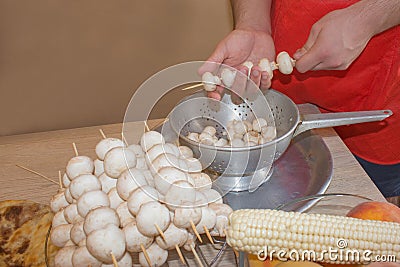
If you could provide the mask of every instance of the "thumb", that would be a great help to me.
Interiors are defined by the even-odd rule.
[[[316,60],[315,53],[312,51],[316,48],[315,46],[318,35],[311,32],[305,44],[300,48],[293,54],[293,57],[296,61],[296,68],[299,72],[303,73],[309,70],[310,70],[320,63],[317,59]]]
[[[218,45],[214,52],[211,55],[203,65],[199,68],[198,73],[201,75],[206,72],[213,72],[218,69],[219,65],[226,59],[226,50],[223,45]]]

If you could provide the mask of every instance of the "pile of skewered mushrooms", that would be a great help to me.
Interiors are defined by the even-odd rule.
[[[55,257],[55,266],[117,266],[121,267],[132,266],[133,257],[137,257],[141,266],[160,266],[167,261],[168,250],[176,250],[181,255],[180,248],[196,253],[194,249],[196,238],[201,242],[201,234],[205,234],[212,241],[211,236],[225,236],[225,229],[228,224],[228,215],[233,211],[228,205],[223,204],[221,195],[211,188],[212,182],[209,176],[202,172],[202,166],[189,147],[166,143],[162,135],[155,131],[148,131],[141,136],[140,144],[126,145],[122,140],[115,138],[104,138],[96,146],[97,159],[93,160],[87,156],[77,155],[69,160],[62,181],[63,187],[51,200],[51,209],[55,214],[50,235],[51,242],[61,248]]]
[[[223,137],[219,138],[216,135],[217,131],[215,127],[211,126],[206,126],[201,133],[191,132],[188,133],[187,138],[193,141],[207,145],[219,147],[246,147],[260,145],[271,141],[276,138],[276,127],[268,124],[264,118],[258,118],[250,122],[246,120],[233,120],[228,122],[227,129],[223,134],[226,138]]]
[[[291,74],[295,65],[295,60],[289,56],[287,52],[283,51],[278,54],[276,58],[276,62],[271,62],[266,58],[261,59],[258,64],[261,71],[266,71],[272,79],[273,76],[273,71],[277,69],[284,74]],[[212,91],[216,90],[217,85],[222,85],[227,88],[231,88],[234,82],[236,75],[236,71],[232,69],[225,68],[221,70],[220,77],[214,75],[210,72],[205,72],[202,76],[202,80],[204,87],[205,91]],[[242,64],[249,69],[249,73],[254,65],[253,62],[247,61]]]

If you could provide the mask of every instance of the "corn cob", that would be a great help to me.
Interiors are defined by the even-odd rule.
[[[400,224],[398,223],[376,221],[321,214],[310,214],[272,210],[265,210],[249,209],[247,210],[238,210],[230,214],[227,235],[227,242],[233,249],[257,255],[262,251],[267,254],[266,247],[269,251],[287,251],[286,255],[280,255],[281,258],[290,259],[289,252],[295,249],[301,256],[306,251],[312,251],[316,253],[316,260],[331,263],[361,263],[365,261],[360,257],[343,257],[333,260],[324,251],[331,249],[351,251],[363,252],[370,251],[372,255],[394,255],[396,261],[400,261]]]

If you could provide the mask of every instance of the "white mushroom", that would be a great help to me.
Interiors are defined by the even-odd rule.
[[[94,175],[98,177],[100,175],[103,173],[104,173],[104,165],[102,160],[96,159],[94,161]]]
[[[145,153],[140,145],[136,144],[131,144],[133,145],[128,145],[130,146],[126,147],[134,152],[136,157],[144,157]]]
[[[244,147],[245,145],[244,141],[240,138],[240,139],[238,138],[234,138],[236,139],[231,140],[231,146],[234,147]]]
[[[83,217],[79,215],[77,208],[77,206],[74,202],[73,204],[71,204],[64,209],[64,216],[67,222],[73,224],[77,222],[83,221]]]
[[[52,243],[52,244],[58,247],[64,247],[66,243],[70,240],[70,232],[73,225],[71,224],[63,224],[51,229],[50,239]]]
[[[260,135],[258,132],[254,131],[250,131],[248,132],[244,135],[243,140],[246,142],[252,142],[256,144],[258,144]]]
[[[165,144],[165,142],[164,138],[159,132],[155,131],[149,131],[145,133],[144,133],[141,138],[140,144],[143,150],[143,151],[147,152],[148,151],[154,146],[158,144]]]
[[[273,72],[270,61],[266,58],[262,58],[264,59],[261,59],[258,65],[259,66],[261,71],[264,72],[264,71],[268,73],[270,79],[271,77],[271,80],[273,76]]]
[[[116,188],[112,188],[107,194],[110,202],[110,208],[116,209],[124,200],[120,197],[118,193]]]
[[[193,179],[194,183],[194,186],[196,190],[200,190],[211,189],[212,185],[212,181],[210,177],[210,176],[205,173],[201,172],[203,173],[192,173],[188,175]]]
[[[74,179],[78,176],[82,174],[92,174],[94,169],[94,164],[92,160],[89,157],[85,156],[78,156],[71,158],[67,164],[66,168],[66,172],[71,181],[72,180]]]
[[[172,184],[173,183],[177,181],[187,181],[187,174],[182,171],[177,169],[173,167],[167,166],[169,167],[164,167],[159,170],[157,174],[154,175],[154,181],[155,187],[161,194],[165,195],[169,189]]]
[[[186,181],[175,181],[171,186],[167,192],[165,196],[165,201],[170,209],[173,210],[178,207],[184,207],[193,206],[193,205],[195,201],[195,190],[191,184]]]
[[[158,201],[159,197],[157,190],[149,186],[144,186],[140,188],[139,188],[132,192],[127,201],[127,206],[129,210],[133,215],[137,215],[141,206],[142,205],[146,203],[154,201]]]
[[[85,245],[81,245],[83,246],[79,246],[74,252],[72,258],[72,262],[74,267],[79,266],[86,266],[99,267],[101,266],[101,262],[91,255],[91,253],[90,253]]]
[[[236,71],[228,69],[229,68],[224,68],[221,73],[221,79],[223,83],[227,88],[231,88],[234,82],[236,74]]]
[[[228,205],[224,204],[213,203],[209,205],[210,209],[214,210],[217,216],[216,223],[214,228],[216,229],[220,237],[221,236],[225,236],[225,230],[227,229],[229,222],[228,217],[229,219],[229,215],[233,212],[232,208]]]
[[[186,251],[191,251],[191,246],[195,246],[196,236],[193,234],[189,232],[188,234],[188,238],[186,242],[183,247]]]
[[[98,207],[104,206],[109,207],[110,205],[110,201],[107,194],[102,191],[98,190],[99,191],[90,191],[85,193],[78,199],[77,204],[78,212],[82,217],[86,217],[87,213],[91,210]]]
[[[245,124],[246,130],[247,131],[252,131],[253,129],[252,124],[253,123],[246,120],[241,121]]]
[[[83,240],[86,239],[86,235],[83,228],[84,220],[81,221],[76,223],[75,223],[71,229],[70,235],[71,241],[77,245]]]
[[[267,140],[270,141],[271,141],[276,138],[276,127],[272,126],[263,126],[261,130],[262,137]]]
[[[207,133],[211,136],[212,136],[216,135],[216,131],[217,132],[215,127],[211,126],[207,126],[203,129],[203,133]]]
[[[192,149],[186,146],[179,146],[178,148],[180,152],[180,155],[184,158],[190,158],[194,157],[194,155]]]
[[[104,162],[104,167],[105,173],[109,176],[113,178],[118,178],[124,170],[135,167],[137,162],[136,157],[133,151],[130,150],[122,147],[117,147],[112,149],[105,155]]]
[[[188,234],[187,230],[178,228],[172,223],[171,223],[164,233],[165,240],[164,238],[160,236],[156,237],[156,241],[160,248],[167,250],[175,249],[176,244],[179,247],[183,246],[187,240],[188,236]]]
[[[169,153],[167,154],[172,154],[178,157],[180,155],[179,150],[175,145],[166,143],[168,144],[159,144],[155,145],[147,152],[145,156],[148,163],[150,163],[154,161],[159,155]]]
[[[247,61],[242,64],[242,65],[248,68],[249,71],[249,73],[254,65],[251,61]]]
[[[191,220],[196,225],[199,221],[200,223],[202,213],[201,212],[201,208],[179,208],[175,209],[173,222],[175,226],[182,228],[190,228],[191,226]]]
[[[112,258],[111,254],[113,254],[116,260],[118,261],[122,258],[125,253],[126,246],[124,233],[119,227],[112,224],[109,224],[104,228],[91,232],[87,237],[86,243],[89,252],[97,259],[103,262],[108,264],[112,263]]]
[[[123,227],[127,224],[131,222],[136,221],[135,217],[131,214],[128,208],[127,203],[125,200],[124,202],[119,205],[116,210],[116,212],[119,218],[121,226]]]
[[[209,230],[213,228],[215,228],[214,227],[216,223],[216,212],[208,207],[202,207],[201,210],[202,216],[200,221],[196,226],[196,230],[197,230],[199,234],[201,234],[205,233],[204,226]]]
[[[187,171],[190,173],[194,173],[201,172],[203,168],[201,162],[196,158],[187,158],[186,161],[188,168],[187,166]]]
[[[52,228],[54,228],[59,225],[65,224],[69,224],[68,223],[65,218],[64,215],[64,209],[62,209],[56,213],[55,214],[52,221]]]
[[[122,199],[127,200],[130,194],[139,187],[146,185],[147,185],[147,181],[143,173],[143,171],[136,168],[132,168],[124,171],[118,179],[117,182],[116,186],[118,194],[119,194]]]
[[[96,190],[101,190],[101,184],[97,177],[91,174],[84,174],[77,176],[71,183],[69,187],[71,195],[75,200],[79,199],[79,198],[83,193]]]
[[[155,186],[154,178],[152,174],[149,170],[143,170],[143,174],[145,177],[148,185],[152,187],[156,187]]]
[[[50,201],[50,206],[51,210],[53,213],[57,213],[59,211],[63,208],[67,207],[69,204],[66,199],[64,191],[61,191],[52,197]]]
[[[156,201],[152,201],[141,205],[136,217],[137,226],[140,233],[147,236],[155,236],[159,235],[158,229],[157,229],[156,225],[162,230],[160,231],[165,231],[167,228],[170,222],[169,210],[163,205]]]
[[[208,205],[208,203],[209,203],[207,198],[205,194],[200,191],[196,191],[196,195],[195,206],[198,207],[203,207]]]
[[[256,143],[251,141],[247,142],[246,140],[245,145],[247,147],[255,146],[261,143],[257,142],[259,143]]]
[[[217,191],[213,189],[208,189],[206,190],[202,190],[201,192],[206,195],[209,204],[210,203],[223,203],[223,200],[221,194]]]
[[[102,139],[96,146],[96,149],[95,149],[97,157],[100,159],[98,160],[104,160],[106,153],[112,149],[116,147],[125,147],[125,145],[123,141],[119,139],[115,138],[104,138],[106,139]]]
[[[263,118],[258,118],[254,119],[252,124],[253,130],[254,131],[258,132],[260,133],[262,129],[263,126],[267,126],[267,121]]]
[[[204,132],[199,135],[199,142],[206,145],[214,145],[215,141],[213,137],[213,136],[209,135],[211,134],[205,133]]]
[[[138,231],[136,222],[129,222],[123,229],[124,235],[125,233],[126,243],[126,247],[127,251],[132,252],[141,252],[142,250],[140,245],[143,245],[144,248],[148,248],[153,242],[154,238],[153,237],[149,237],[142,234]]]
[[[155,243],[154,243],[146,250],[149,258],[150,258],[152,266],[161,266],[167,261],[168,255],[168,251],[165,250],[161,248]],[[149,266],[147,262],[146,258],[143,252],[139,252],[139,262],[141,266],[145,266],[145,267]]]
[[[132,267],[133,265],[132,261],[132,257],[129,252],[128,254],[127,251],[122,258],[118,261],[117,262],[117,266],[120,267]],[[101,267],[115,267],[115,265],[113,264],[102,264]]]
[[[64,175],[62,177],[62,183],[64,188],[67,188],[69,185],[71,181],[66,173],[64,173]]]
[[[199,135],[199,134],[194,132],[190,132],[187,136],[188,139],[193,141],[196,142],[200,142]]]
[[[161,154],[155,159],[149,167],[151,172],[154,174],[158,172],[161,168],[171,166],[179,169],[180,167],[180,163],[178,157],[172,154]]]
[[[228,141],[226,139],[222,138],[220,138],[216,143],[215,141],[215,146],[219,147],[223,147],[228,144]]]
[[[147,163],[145,157],[137,157],[137,161],[136,166],[137,169],[146,170],[148,169]]]
[[[73,202],[77,202],[76,201],[72,196],[70,192],[70,191],[69,187],[67,187],[64,192],[64,194],[66,201],[70,204],[75,203]]]
[[[209,72],[204,72],[202,76],[202,80],[204,87],[206,91],[214,91],[216,88],[216,86],[221,84],[221,82],[218,76],[214,76],[213,74]]]
[[[64,247],[58,251],[57,252],[54,258],[54,266],[57,267],[74,267],[72,263],[72,258],[74,251],[75,253],[76,247],[74,246],[68,246]]]
[[[85,218],[83,226],[84,231],[86,235],[88,235],[92,232],[106,227],[108,224],[112,224],[118,227],[120,226],[120,221],[119,217],[114,209],[107,207],[99,207],[90,211]]]
[[[283,51],[279,53],[276,58],[276,62],[279,68],[279,71],[284,74],[290,74],[292,73],[295,62],[289,55],[286,51]]]
[[[234,121],[233,128],[233,129],[236,134],[243,135],[247,132],[246,124],[241,121]]]
[[[102,173],[99,177],[98,179],[101,185],[101,190],[106,193],[108,193],[112,188],[116,187],[117,181],[118,180],[111,177],[109,177],[106,173]]]

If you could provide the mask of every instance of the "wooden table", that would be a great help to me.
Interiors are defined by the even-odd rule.
[[[63,172],[68,161],[74,154],[71,143],[75,142],[80,154],[95,158],[94,148],[101,138],[99,131],[101,129],[110,137],[121,137],[121,124],[99,126],[20,135],[0,137],[0,200],[13,199],[27,199],[43,203],[48,203],[51,196],[56,193],[58,186],[45,180],[38,176],[16,167],[19,164],[35,170],[57,181],[59,169]],[[332,128],[315,130],[320,134],[331,152],[333,160],[333,178],[327,192],[344,193],[351,193],[367,197],[379,201],[385,201],[384,198]],[[312,211],[321,209],[330,213],[342,213],[356,204],[360,200],[347,198],[341,202],[329,200],[321,202]],[[232,266],[233,262],[232,253],[223,257],[219,266]],[[135,136],[138,141],[143,128],[143,123],[138,121]],[[304,106],[302,111],[306,113],[309,107]],[[150,122],[150,126],[158,121]]]

